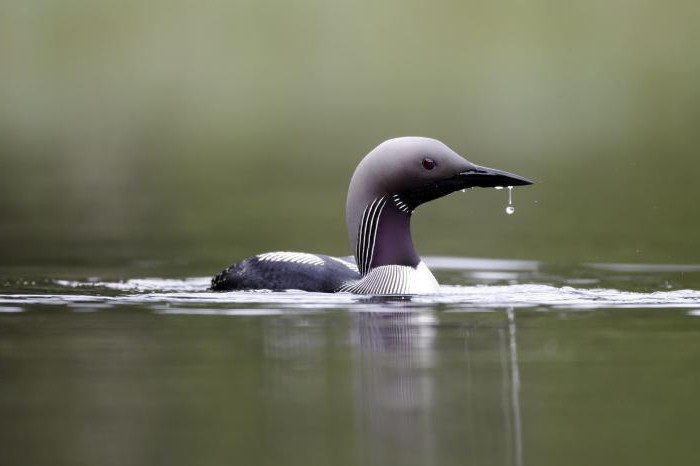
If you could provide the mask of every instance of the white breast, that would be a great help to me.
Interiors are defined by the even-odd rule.
[[[387,295],[428,294],[434,294],[439,292],[439,284],[425,264],[421,261],[416,267],[397,265],[389,265],[377,267],[370,270],[368,274],[358,281],[345,283],[337,291],[360,294]]]

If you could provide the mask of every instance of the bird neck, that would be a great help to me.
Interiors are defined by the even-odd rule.
[[[354,242],[355,246],[355,256],[361,275],[365,275],[373,268],[386,265],[402,265],[415,267],[421,262],[413,244],[410,228],[411,210],[395,197],[388,198],[380,197],[371,201],[365,208],[357,229],[357,237]]]

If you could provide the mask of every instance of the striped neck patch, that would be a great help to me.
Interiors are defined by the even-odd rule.
[[[411,214],[414,212],[413,211],[406,202],[406,201],[401,198],[398,194],[395,194],[390,197],[396,206],[400,211],[406,213]]]
[[[355,253],[360,274],[364,277],[369,271],[371,266],[379,221],[379,218],[387,200],[383,197],[379,197],[370,202],[365,209],[359,227],[356,249]]]

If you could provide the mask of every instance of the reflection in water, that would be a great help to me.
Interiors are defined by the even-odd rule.
[[[515,462],[516,466],[522,466],[522,441],[520,409],[520,379],[518,363],[515,315],[511,307],[507,311],[509,334],[510,363],[511,375],[511,393],[514,433],[515,455]]]
[[[431,374],[436,365],[434,348],[435,330],[431,325],[436,322],[432,314],[421,312],[407,312],[385,313],[356,313],[353,331],[353,345],[356,380],[355,384],[358,438],[360,442],[362,464],[433,464],[435,457],[435,428],[431,414],[435,406],[435,379]]]
[[[333,463],[342,457],[351,464],[373,465],[490,464],[519,466],[523,464],[520,401],[520,381],[518,363],[515,315],[513,311],[450,314],[416,306],[415,302],[367,302],[364,311],[345,314],[351,326],[322,324],[318,316],[286,315],[265,319],[260,323],[264,336],[262,351],[260,428],[266,443],[277,447],[264,452],[267,462],[291,464]],[[288,456],[295,451],[294,461]]]
[[[275,446],[265,450],[265,464],[335,464],[332,438],[338,433],[334,431],[339,420],[347,417],[337,414],[329,400],[335,398],[333,394],[333,379],[327,375],[331,372],[333,339],[329,337],[326,327],[310,321],[304,316],[284,315],[261,322],[264,336],[260,384],[261,408],[257,415],[261,425],[259,433],[265,444]]]
[[[283,308],[225,307],[197,307],[178,304],[153,314],[153,307],[121,306],[95,312],[38,305],[0,312],[0,456],[2,464],[250,464],[287,466],[393,464],[480,465],[532,465],[591,464],[608,464],[610,458],[622,458],[618,465],[699,464],[693,442],[699,417],[697,363],[700,345],[700,306],[684,309],[597,311],[494,310],[426,305],[416,298],[399,305],[363,301],[349,311],[293,312]]]
[[[522,447],[515,317],[511,308],[507,312],[508,322],[505,330],[502,322],[474,321],[466,328],[458,327],[454,333],[443,328],[438,339],[437,327],[438,321],[433,312],[414,309],[410,312],[369,312],[355,314],[352,340],[354,356],[357,430],[361,453],[360,464],[442,464],[454,462],[462,464],[503,464],[522,465]]]

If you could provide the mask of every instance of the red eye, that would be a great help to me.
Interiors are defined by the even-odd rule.
[[[427,170],[432,170],[435,166],[436,164],[434,160],[430,158],[424,158],[422,162],[422,166]]]

